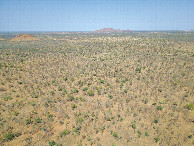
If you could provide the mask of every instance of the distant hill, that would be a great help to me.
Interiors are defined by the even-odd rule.
[[[96,33],[110,33],[123,32],[130,32],[133,30],[124,30],[118,29],[109,28],[105,28],[98,30],[92,32]]]
[[[32,41],[39,40],[37,38],[31,35],[27,34],[19,34],[19,35],[11,39],[10,41]]]

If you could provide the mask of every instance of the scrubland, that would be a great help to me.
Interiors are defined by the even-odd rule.
[[[194,125],[194,56],[194,33],[173,33],[161,32],[157,33],[139,32],[130,32],[132,33],[104,34],[81,33],[51,34],[34,34],[40,40],[28,42],[10,42],[10,35],[2,34],[0,41],[0,145],[58,145],[69,146],[73,145],[78,146],[94,145],[99,146],[124,146],[177,145],[193,145]]]

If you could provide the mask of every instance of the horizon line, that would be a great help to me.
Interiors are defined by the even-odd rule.
[[[54,31],[56,30],[45,30],[47,31],[37,30],[33,31],[29,30],[17,30],[11,31],[13,30],[9,31],[11,30],[1,31],[0,29],[0,32],[93,32],[97,30],[90,30],[92,31],[88,30],[82,30],[84,31],[77,30],[73,31],[75,30],[71,31],[72,30],[69,31],[63,30],[57,31],[59,30]],[[126,29],[131,31],[128,31],[128,32],[132,31],[131,32],[143,31],[147,31],[151,32],[156,31],[183,31],[188,32],[186,31],[190,32],[188,31],[194,31],[194,30],[190,29],[180,29],[174,30],[176,29],[169,30],[171,29],[165,30],[166,29],[156,30],[134,30],[128,29]],[[117,30],[119,29],[114,29]]]

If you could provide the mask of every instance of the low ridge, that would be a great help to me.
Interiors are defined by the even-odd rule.
[[[92,32],[99,33],[108,33],[121,32],[130,32],[133,30],[123,30],[119,29],[107,28],[102,28],[104,29],[100,29]]]
[[[29,34],[19,34],[19,35],[11,39],[10,41],[32,41],[39,40],[37,38]]]

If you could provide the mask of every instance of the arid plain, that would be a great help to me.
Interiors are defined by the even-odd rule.
[[[194,75],[194,32],[130,32],[108,33],[72,33],[68,33],[34,33],[32,40],[12,39],[19,34],[0,34],[0,145],[58,145],[69,146],[73,145],[78,146],[92,145],[103,146],[123,146],[178,145],[190,146],[194,144],[193,136],[194,132]]]

